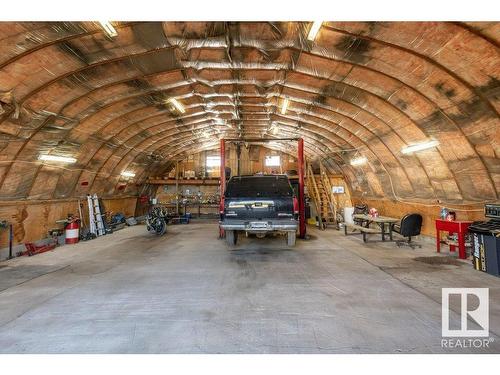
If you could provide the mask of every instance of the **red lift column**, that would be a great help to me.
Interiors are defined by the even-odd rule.
[[[224,139],[220,139],[220,205],[219,207],[221,215],[224,211],[224,204],[225,184],[226,180],[225,173],[225,141]],[[219,230],[219,234],[220,238],[224,237],[224,230],[220,228]]]
[[[306,234],[305,209],[304,192],[304,142],[302,138],[298,138],[298,163],[299,185],[299,238],[304,239]]]

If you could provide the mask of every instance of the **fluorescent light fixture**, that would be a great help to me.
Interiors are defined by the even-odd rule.
[[[77,159],[72,157],[68,157],[53,155],[44,154],[40,154],[38,158],[39,160],[46,161],[50,161],[66,163],[74,163],[78,160]]]
[[[314,41],[322,25],[322,22],[324,21],[315,21],[313,22],[308,34],[307,39],[311,41]]]
[[[408,146],[402,148],[401,151],[403,154],[407,154],[427,149],[435,147],[439,145],[439,141],[435,140],[430,140],[432,141],[428,141],[415,144]]]
[[[286,97],[283,101],[281,109],[281,114],[285,114],[289,105],[289,99],[287,98]]]
[[[367,162],[367,158],[365,157],[359,157],[351,159],[350,164],[353,166],[358,166],[366,163]]]
[[[127,171],[125,171],[121,173],[122,176],[127,177],[134,177],[135,175],[135,173],[133,172]]]
[[[181,113],[185,113],[185,107],[178,101],[174,98],[172,98],[168,100],[168,103],[170,103]]]
[[[109,21],[99,21],[99,23],[105,32],[109,37],[116,37],[118,34],[116,30],[113,26]]]

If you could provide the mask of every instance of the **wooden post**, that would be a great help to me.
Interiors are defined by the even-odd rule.
[[[9,224],[9,254],[8,259],[12,259],[13,257],[12,253],[13,247],[13,224]]]
[[[224,212],[224,198],[226,178],[225,177],[225,141],[224,139],[220,139],[220,199],[219,210],[221,214]],[[219,236],[220,238],[224,237],[224,230],[221,228],[219,228]]]
[[[305,212],[304,189],[304,142],[302,138],[298,138],[298,158],[297,158],[299,178],[299,237],[303,239],[306,234]]]
[[[180,215],[179,210],[179,163],[177,160],[176,165],[176,204],[176,215]]]
[[[220,189],[221,199],[224,195],[225,189],[225,184],[226,180],[225,175],[225,140],[221,138],[220,143]]]

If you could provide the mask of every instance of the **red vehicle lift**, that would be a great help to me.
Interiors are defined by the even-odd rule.
[[[297,161],[298,165],[299,189],[299,238],[305,238],[306,232],[305,212],[304,191],[304,142],[302,138],[255,138],[253,139],[237,138],[235,139],[220,139],[220,193],[221,197],[220,206],[220,210],[222,213],[224,209],[223,204],[223,200],[225,189],[226,178],[225,169],[225,148],[226,142],[259,142],[282,141],[297,141],[298,143]],[[222,229],[220,229],[220,236],[223,237],[224,233]]]

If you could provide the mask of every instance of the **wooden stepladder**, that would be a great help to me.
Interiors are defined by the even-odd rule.
[[[321,202],[321,197],[316,181],[311,164],[307,163],[306,171],[307,175],[307,186],[309,195],[313,202],[315,206],[318,219],[319,229],[324,231],[325,227],[325,223],[323,222]]]
[[[327,219],[327,223],[332,223],[337,225],[337,206],[335,200],[333,199],[333,195],[331,182],[326,170],[320,160],[319,164],[320,168],[320,177],[319,179],[322,190],[321,195],[322,193],[323,205],[326,210],[326,214],[325,215]]]
[[[328,175],[326,169],[320,161],[319,164],[320,173],[315,175],[311,164],[307,162],[306,169],[306,181],[309,195],[313,202],[316,209],[316,213],[318,217],[319,225],[319,229],[321,230],[325,229],[327,225],[332,224],[337,225],[337,205],[333,197],[332,186]]]

